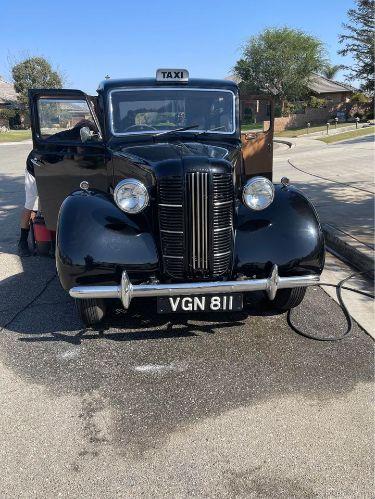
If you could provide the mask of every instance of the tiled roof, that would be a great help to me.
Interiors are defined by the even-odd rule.
[[[349,85],[339,82],[334,81],[317,74],[313,74],[308,84],[309,89],[314,92],[318,94],[333,93],[348,93],[357,92],[357,89]],[[225,78],[225,79],[233,81],[239,84],[242,80],[237,76],[232,74]]]
[[[13,103],[17,101],[17,95],[14,89],[14,88],[13,84],[6,81],[0,76],[0,104],[9,103]]]
[[[318,94],[333,93],[351,93],[357,90],[352,87],[343,83],[336,82],[318,74],[314,74],[311,78],[308,84],[309,89]]]

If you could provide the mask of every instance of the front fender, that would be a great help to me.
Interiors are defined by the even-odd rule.
[[[278,265],[280,276],[293,276],[307,274],[320,274],[324,268],[325,249],[323,232],[315,209],[309,200],[297,189],[291,186],[276,185],[274,202],[263,211],[254,211],[249,209],[242,204],[238,207],[235,239],[234,262],[234,271],[249,276],[268,276],[274,264]]]
[[[78,191],[73,193],[64,200],[59,213],[57,232],[56,263],[62,287],[67,290],[75,285],[84,284],[114,284],[119,282],[122,270],[126,268],[130,275],[149,274],[158,271],[158,253],[154,240],[147,211],[135,216],[129,217],[117,207],[111,196],[99,191]]]

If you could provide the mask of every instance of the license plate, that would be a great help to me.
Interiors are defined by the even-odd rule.
[[[182,296],[164,297],[158,297],[157,302],[157,313],[181,313],[204,312],[220,312],[241,311],[243,308],[243,296],[240,292],[234,294],[212,295]]]

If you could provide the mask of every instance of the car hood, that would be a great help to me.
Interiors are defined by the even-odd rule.
[[[228,168],[233,168],[240,155],[240,149],[238,145],[223,143],[216,144],[191,141],[175,141],[173,142],[165,142],[127,146],[119,146],[111,149],[113,176],[113,184],[116,185],[120,180],[131,177],[139,179],[149,186],[155,184],[157,176],[165,174],[182,174],[182,171],[192,165],[196,166],[200,164],[203,166],[218,163],[228,163]]]

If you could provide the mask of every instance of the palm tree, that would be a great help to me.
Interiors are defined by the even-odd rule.
[[[343,65],[332,65],[328,63],[327,63],[323,69],[322,71],[322,75],[328,79],[333,79],[341,69],[345,68],[344,67]]]

